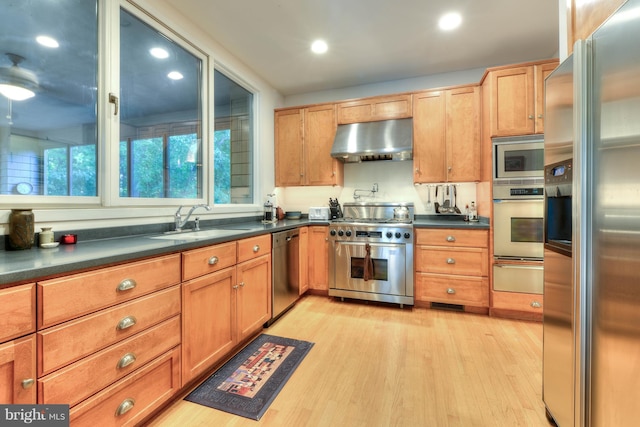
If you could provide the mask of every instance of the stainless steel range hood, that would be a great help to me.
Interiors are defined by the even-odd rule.
[[[412,118],[390,120],[340,125],[338,126],[333,146],[331,152],[331,156],[345,162],[354,162],[384,160],[411,160],[413,152]]]

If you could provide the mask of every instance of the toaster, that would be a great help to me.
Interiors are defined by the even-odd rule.
[[[329,220],[329,207],[310,207],[308,216],[309,220]]]

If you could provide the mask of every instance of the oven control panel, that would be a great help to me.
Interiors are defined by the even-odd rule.
[[[413,242],[413,228],[411,227],[360,227],[353,225],[344,225],[330,227],[329,233],[331,240],[344,240],[370,242]]]

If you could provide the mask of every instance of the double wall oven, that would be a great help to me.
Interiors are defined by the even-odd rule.
[[[523,136],[525,137],[493,138],[493,196],[494,248],[493,287],[495,291],[532,293],[539,294],[543,293],[544,217],[544,141],[537,136]]]
[[[414,205],[410,203],[346,203],[343,207],[343,217],[332,221],[329,228],[329,295],[342,298],[347,298],[413,305],[414,299],[413,265],[414,261],[414,236],[413,229]]]

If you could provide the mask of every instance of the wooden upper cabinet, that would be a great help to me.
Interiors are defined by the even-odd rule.
[[[534,134],[534,83],[533,66],[523,66],[491,72],[490,77],[491,83],[490,114],[491,136],[502,136]]]
[[[414,111],[413,115],[414,137],[414,183],[478,181],[480,178],[480,87],[473,85],[438,91],[431,91],[414,94]]]
[[[324,104],[303,108],[297,108],[275,111],[275,156],[276,186],[335,185],[343,185],[343,164],[336,159],[332,158],[330,154],[336,131],[336,109],[335,104]]]
[[[304,115],[304,135],[305,185],[319,186],[322,185],[343,185],[343,164],[338,160],[331,157],[331,150],[334,140],[337,126],[336,119],[336,108],[334,104],[323,105],[306,108]]]
[[[399,95],[383,96],[356,100],[344,102],[337,104],[338,124],[342,124],[357,123],[382,120],[408,118],[412,116],[412,94]]]
[[[447,162],[446,169],[448,182],[471,182],[480,180],[480,133],[481,119],[480,86],[470,86],[446,91],[447,121],[446,131],[447,135]]]
[[[544,95],[545,93],[545,87],[544,83],[546,78],[558,65],[558,60],[550,63],[541,64],[534,67],[535,87],[536,87],[535,96],[535,109],[536,113],[535,120],[535,127],[536,133],[544,133],[544,123],[545,101]]]
[[[303,122],[304,112],[301,108],[294,109],[275,111],[275,175],[276,186],[298,186],[303,184],[304,175],[303,162]]]
[[[413,107],[413,124],[414,144],[413,153],[414,175],[414,183],[440,182],[446,180],[446,103],[445,91],[430,91],[414,94]]]
[[[582,39],[586,39],[592,33],[613,13],[626,1],[624,0],[599,0],[585,1],[571,0],[570,12],[568,17],[569,21],[567,26],[568,30],[568,37],[567,41],[568,45],[568,53],[572,52],[575,41]]]
[[[489,107],[489,123],[492,137],[497,136],[508,136],[544,133],[544,79],[558,64],[558,59],[542,63],[508,67],[501,67],[488,72],[490,96]]]

